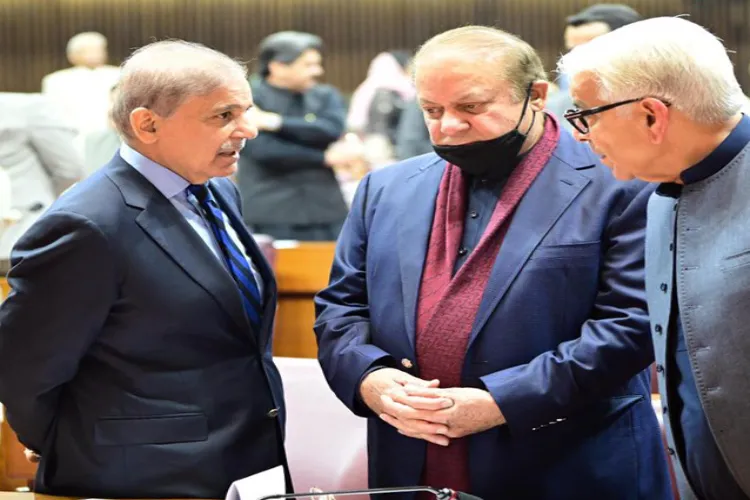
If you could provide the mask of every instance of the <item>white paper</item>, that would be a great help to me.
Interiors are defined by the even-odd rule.
[[[226,500],[258,500],[264,496],[286,494],[285,471],[281,465],[274,468],[236,481],[231,484],[226,496]]]

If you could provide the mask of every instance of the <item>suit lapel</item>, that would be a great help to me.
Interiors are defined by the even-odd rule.
[[[404,300],[405,323],[410,344],[413,350],[415,345],[416,310],[419,291],[433,219],[438,190],[446,165],[444,161],[436,159],[407,179],[403,195],[398,198],[406,201],[401,208],[397,243],[401,277],[402,293]]]
[[[142,210],[136,217],[136,222],[183,271],[208,292],[241,329],[249,328],[237,286],[228,272],[217,260],[215,256],[172,204],[145,178],[118,156],[111,164],[107,174],[120,189],[128,205]]]
[[[525,265],[531,254],[573,201],[589,182],[588,178],[553,156],[529,189],[521,201],[511,221],[489,279],[474,323],[469,341],[470,346],[506,293],[513,282]]]
[[[253,263],[259,272],[263,281],[264,295],[264,302],[261,327],[259,335],[261,350],[269,339],[276,307],[277,295],[277,286],[273,271],[271,267],[257,243],[248,230],[234,203],[231,202],[217,186],[216,182],[210,181],[211,191],[223,212],[227,215],[230,223],[240,239]]]

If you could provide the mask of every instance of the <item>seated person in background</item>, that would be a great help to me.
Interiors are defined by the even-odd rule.
[[[660,429],[650,401],[649,365],[653,359],[644,291],[643,246],[646,204],[652,189],[643,182],[619,183],[591,151],[558,126],[556,118],[543,112],[547,91],[544,68],[534,49],[518,38],[493,28],[465,26],[430,39],[415,56],[416,87],[436,152],[369,173],[360,184],[337,246],[329,286],[316,297],[316,330],[321,365],[334,392],[356,414],[368,418],[369,479],[371,487],[426,485],[465,491],[487,499],[586,500],[623,499],[666,500],[672,497]]]
[[[12,206],[19,219],[0,234],[0,259],[8,259],[12,247],[21,236],[55,200],[61,193],[84,176],[83,158],[73,145],[76,134],[75,130],[67,120],[60,108],[42,94],[0,93],[0,164],[9,178],[13,197]]]
[[[276,239],[323,241],[335,240],[348,210],[333,169],[339,164],[348,162],[352,157],[346,148],[330,147],[343,136],[345,115],[344,103],[338,91],[330,85],[318,84],[317,79],[323,74],[321,38],[308,33],[282,32],[268,36],[260,45],[258,60],[259,74],[251,80],[260,135],[242,151],[237,181],[242,196],[245,220],[254,232],[269,235]]]
[[[225,55],[202,46],[180,41],[157,42],[137,50],[124,65],[113,117],[125,143],[110,163],[69,190],[36,222],[14,247],[8,279],[13,291],[0,306],[0,400],[6,406],[8,420],[22,444],[41,457],[36,480],[36,492],[73,497],[126,498],[224,498],[232,481],[287,463],[283,446],[284,414],[281,379],[271,357],[271,334],[276,304],[276,284],[270,267],[242,222],[238,192],[227,176],[234,174],[239,151],[258,131],[246,114],[253,102],[244,67]]]

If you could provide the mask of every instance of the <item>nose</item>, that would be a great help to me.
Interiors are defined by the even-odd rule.
[[[440,131],[442,135],[449,136],[453,136],[462,132],[468,129],[469,127],[467,122],[455,116],[449,114],[445,112],[441,119],[440,127]]]
[[[238,120],[237,127],[232,136],[239,139],[244,139],[251,140],[257,137],[258,133],[258,129],[254,119],[252,117],[253,110],[250,110],[242,115]]]

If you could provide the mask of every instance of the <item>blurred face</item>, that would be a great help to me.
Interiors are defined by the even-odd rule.
[[[106,44],[99,42],[92,42],[83,46],[75,53],[71,55],[70,60],[73,65],[80,66],[85,66],[92,69],[106,64],[108,57]]]
[[[524,101],[514,102],[510,85],[491,75],[482,64],[464,59],[454,58],[433,59],[419,62],[416,74],[416,84],[419,102],[433,143],[437,145],[458,145],[494,139],[512,130],[519,124]],[[530,124],[531,110],[540,111],[544,108],[547,87],[545,81],[535,85],[529,107],[519,129],[525,134]]]
[[[162,165],[174,171],[193,184],[201,184],[214,177],[223,177],[235,174],[240,151],[244,146],[246,140],[255,138],[258,132],[248,112],[253,103],[249,84],[244,80],[236,80],[204,96],[194,96],[185,100],[170,117],[162,117],[142,108],[133,112],[131,122],[135,121],[134,128],[140,128],[139,139],[147,143],[148,156]],[[138,113],[150,113],[139,120]]]
[[[318,79],[324,74],[322,63],[322,56],[319,51],[312,49],[308,49],[301,54],[293,63],[286,64],[276,61],[272,62],[269,66],[272,78],[279,84],[287,88],[301,92],[308,90],[318,83]]]
[[[567,26],[564,35],[565,43],[567,50],[571,50],[577,46],[585,44],[595,38],[611,31],[608,24],[601,22],[594,22],[576,26]]]
[[[647,98],[642,100],[586,117],[590,130],[585,135],[574,129],[574,135],[577,140],[588,143],[605,165],[612,169],[614,176],[620,180],[640,179],[650,182],[669,182],[675,180],[673,162],[663,160],[667,154],[663,143],[666,132],[669,112],[665,104],[655,98]],[[578,110],[585,110],[612,103],[600,99],[598,83],[589,74],[575,75],[571,83],[571,95]]]

